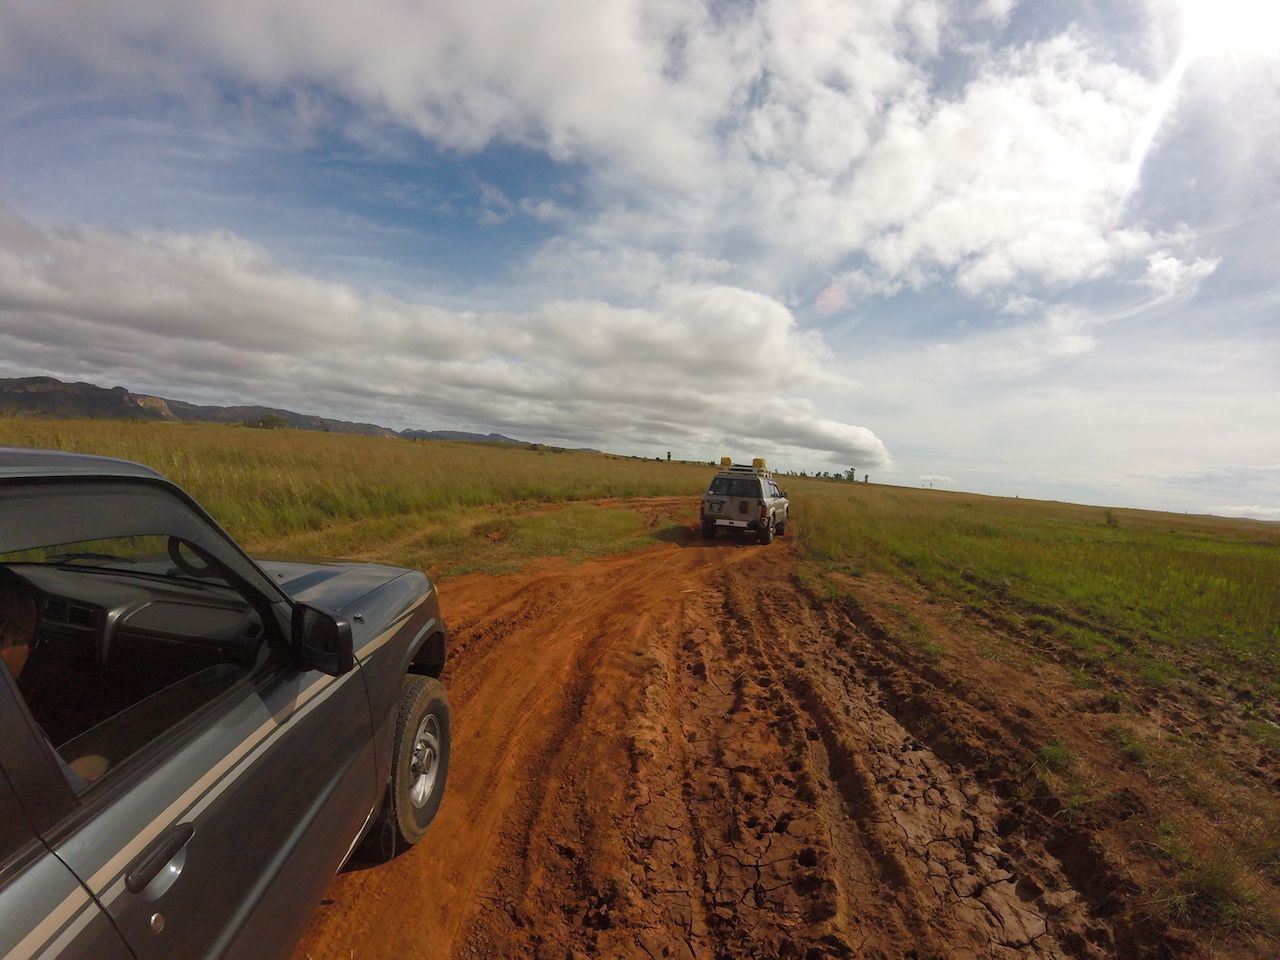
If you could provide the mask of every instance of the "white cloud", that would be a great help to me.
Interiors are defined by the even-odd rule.
[[[519,204],[520,210],[535,219],[544,222],[550,222],[567,220],[570,216],[570,212],[553,201],[548,199],[536,200],[532,198],[523,198]]]
[[[531,313],[459,313],[381,296],[364,296],[347,287],[282,269],[260,248],[228,233],[193,235],[131,233],[92,227],[43,229],[0,209],[0,345],[9,362],[98,380],[105,374],[144,377],[147,383],[210,389],[272,403],[417,426],[426,418],[623,449],[630,445],[673,447],[704,454],[728,448],[782,456],[819,453],[834,461],[887,466],[891,460],[879,438],[864,428],[824,418],[800,392],[817,387],[843,389],[849,384],[827,370],[828,351],[818,334],[799,330],[790,312],[770,297],[726,286],[670,286],[656,308],[626,310],[589,300],[552,302]]]
[[[884,132],[852,186],[851,205],[865,212],[866,248],[876,271],[889,281],[902,278],[918,281],[917,270],[954,270],[961,289],[974,293],[1031,280],[1062,286],[1096,277],[1148,250],[1153,240],[1141,229],[1118,229],[1113,225],[1115,201],[1122,187],[1131,128],[1150,85],[1122,68],[1096,60],[1085,45],[1068,34],[1045,43],[1015,50],[989,63],[957,101],[927,104],[923,113],[908,106],[891,112]]]
[[[1194,294],[1201,282],[1217,268],[1219,260],[1208,260],[1198,257],[1190,262],[1183,261],[1164,248],[1147,256],[1148,268],[1138,282],[1154,291],[1161,301],[1180,296]]]
[[[1009,298],[1001,308],[1001,312],[1016,315],[1024,315],[1034,312],[1043,308],[1043,302],[1033,297],[1019,294]]]
[[[1050,366],[1077,358],[1093,349],[1097,342],[1091,331],[1101,320],[1090,312],[1057,305],[1046,310],[1037,319],[1014,326],[974,335],[960,342],[934,344],[927,352],[934,375],[953,380],[982,381],[1021,378],[1037,374]]]
[[[1155,86],[1070,33],[996,53],[945,93],[935,90],[929,71],[964,35],[942,0],[765,0],[753,5],[716,6],[656,0],[562,0],[534,5],[508,0],[464,4],[274,0],[245,4],[236,0],[104,0],[87,6],[67,0],[0,6],[0,70],[38,76],[83,69],[122,89],[208,96],[230,77],[239,98],[254,90],[265,103],[305,101],[314,115],[316,89],[338,95],[368,114],[409,127],[437,146],[469,152],[496,141],[521,143],[587,166],[598,213],[561,239],[577,248],[635,257],[692,253],[710,263],[733,258],[755,289],[780,290],[813,270],[845,271],[848,289],[883,293],[951,276],[967,294],[1038,283],[1059,287],[1106,275],[1150,255],[1160,243],[1147,229],[1114,223],[1133,138]],[[502,223],[514,208],[504,196],[483,206],[483,222]],[[542,220],[564,219],[549,201],[530,201],[518,207]],[[1006,18],[1012,0],[989,0],[977,16]]]
[[[1214,516],[1234,517],[1273,521],[1280,521],[1280,507],[1267,507],[1255,505],[1238,505],[1236,506],[1214,506],[1206,508],[1205,512]]]
[[[1012,11],[1018,4],[1020,0],[982,0],[975,12],[975,17],[982,19],[988,19],[1000,22],[1006,21]]]

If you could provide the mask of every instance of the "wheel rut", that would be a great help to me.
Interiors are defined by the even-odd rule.
[[[298,958],[360,957],[713,958],[745,957],[956,958],[1099,958],[1113,956],[1125,939],[1121,884],[1094,881],[1118,874],[1100,849],[1026,805],[1019,783],[1031,760],[1021,721],[902,649],[863,610],[812,596],[792,579],[787,539],[765,547],[725,541],[702,543],[691,529],[687,541],[573,566],[550,564],[527,576],[462,578],[442,588],[446,617],[460,626],[448,677],[455,706],[454,766],[441,816],[422,845],[388,865],[339,875],[298,952]]]

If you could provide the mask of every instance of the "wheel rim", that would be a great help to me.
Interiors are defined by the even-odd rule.
[[[410,769],[413,778],[409,792],[410,800],[415,808],[422,808],[432,796],[440,767],[440,729],[438,720],[434,714],[429,714],[421,721],[414,738],[414,746]]]

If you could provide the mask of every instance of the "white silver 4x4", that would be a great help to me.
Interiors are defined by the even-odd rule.
[[[764,459],[755,459],[750,466],[732,464],[728,457],[721,460],[721,469],[712,480],[701,502],[702,535],[708,539],[714,538],[719,529],[755,531],[761,544],[771,543],[775,534],[784,535],[788,520],[789,502],[768,471]]]

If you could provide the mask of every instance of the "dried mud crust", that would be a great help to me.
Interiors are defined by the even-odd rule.
[[[451,580],[444,597],[454,633],[447,676],[456,727],[450,781],[438,820],[423,844],[389,864],[337,877],[295,958],[488,957],[638,957],[1078,958],[1190,956],[1142,914],[1142,898],[1089,828],[1065,821],[1033,775],[1039,721],[977,680],[950,676],[895,639],[875,616],[853,602],[817,598],[793,577],[786,539],[767,547],[728,540],[702,541],[692,527],[685,541],[572,566],[553,562],[524,575]]]
[[[1130,956],[1142,955],[1124,905],[1125,886],[1089,837],[1052,829],[1040,814],[1009,803],[1031,760],[991,746],[1020,738],[1019,723],[980,713],[902,664],[846,613],[798,592],[767,557],[756,556],[679,595],[679,605],[609,666],[630,676],[631,697],[585,705],[598,724],[565,743],[571,754],[529,833],[523,866],[503,870],[465,939],[471,956],[838,957],[1108,957],[1123,945]]]

